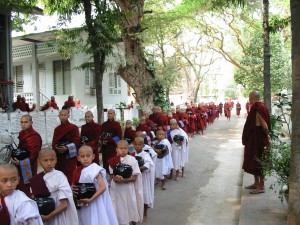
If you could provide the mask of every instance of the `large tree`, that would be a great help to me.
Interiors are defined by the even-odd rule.
[[[292,39],[292,124],[292,150],[290,166],[289,191],[289,206],[288,225],[296,225],[300,224],[300,178],[299,174],[300,168],[300,122],[299,118],[300,112],[300,22],[300,0],[290,0],[291,19]]]

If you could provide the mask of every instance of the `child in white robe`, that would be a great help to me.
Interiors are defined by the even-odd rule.
[[[57,161],[56,154],[54,150],[50,148],[45,148],[39,151],[38,161],[40,165],[43,169],[43,179],[50,193],[50,197],[54,199],[55,205],[56,206],[55,210],[48,215],[41,215],[44,225],[79,225],[77,213],[73,198],[73,194],[71,188],[69,184],[66,176],[60,171],[54,169]],[[31,181],[31,185],[33,189],[35,178],[34,180],[34,176]]]
[[[147,215],[147,211],[148,207],[153,208],[154,198],[154,192],[155,172],[155,166],[151,158],[150,153],[148,153],[143,150],[144,144],[144,139],[141,137],[136,137],[133,143],[134,148],[135,152],[135,156],[139,156],[143,158],[144,162],[144,165],[139,167],[142,173],[143,185],[144,206],[144,222],[146,221]]]
[[[152,159],[154,164],[156,164],[157,156],[157,154],[150,145],[144,143],[143,151],[144,149],[144,151],[149,153]],[[134,137],[142,137],[144,139],[146,138],[146,134],[144,132],[138,131],[137,133],[136,131],[136,136]]]
[[[173,164],[171,156],[172,150],[171,144],[170,143],[166,138],[166,134],[163,130],[159,130],[156,132],[157,144],[160,144],[166,146],[168,150],[167,150],[165,154],[161,154],[161,151],[154,146],[154,149],[157,153],[158,154],[156,164],[156,178],[160,179],[161,180],[161,184],[162,190],[166,190],[166,176],[170,174],[171,169],[173,169]]]
[[[78,210],[79,224],[82,225],[118,225],[118,222],[108,189],[108,183],[106,179],[106,170],[100,166],[93,162],[95,155],[93,153],[93,149],[89,146],[82,146],[78,151],[78,155],[77,157],[82,166],[76,168],[73,174],[73,186],[77,183],[93,183],[96,188],[96,192],[91,198],[87,199],[82,199],[78,201],[78,202],[84,205]],[[76,191],[74,187],[74,194],[76,194]]]
[[[3,197],[4,201],[0,203],[1,208],[4,203],[6,206],[6,208],[9,214],[10,225],[22,225],[26,224],[35,225],[43,225],[43,223],[39,213],[37,205],[33,200],[29,198],[21,191],[15,190],[19,182],[19,176],[17,168],[12,164],[2,164],[0,167],[0,192]],[[5,221],[0,221],[1,224]]]
[[[138,222],[142,222],[143,220],[144,203],[143,198],[143,192],[142,175],[139,168],[137,160],[132,155],[128,155],[128,151],[129,145],[124,139],[118,142],[116,150],[118,155],[109,160],[110,172],[112,174],[116,164],[121,163],[127,164],[131,166],[133,171],[132,176],[128,178],[124,178],[119,175],[113,175],[110,189],[113,205],[115,209],[119,223],[121,225],[128,225],[130,222],[134,225]]]
[[[176,119],[171,119],[170,122],[170,132],[171,140],[173,140],[172,145],[172,159],[174,167],[174,169],[176,173],[175,180],[178,181],[178,179],[180,168],[182,171],[182,175],[184,172],[185,161],[186,149],[184,145],[187,143],[184,140],[185,138],[183,140],[183,141],[179,141],[175,142],[174,140],[174,136],[176,135],[185,137],[184,136],[184,135],[182,131],[179,127],[177,122]]]

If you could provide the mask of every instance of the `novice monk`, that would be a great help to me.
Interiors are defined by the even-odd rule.
[[[143,150],[148,153],[149,153],[154,163],[155,166],[157,158],[157,153],[154,151],[152,147],[147,144],[144,144]],[[146,135],[144,132],[139,131],[137,133],[136,131],[136,136],[134,137],[142,137],[145,141]]]
[[[31,185],[34,197],[48,197],[46,196],[40,196],[43,195],[40,191],[46,191],[42,189],[46,189],[49,193],[51,198],[53,198],[55,203],[56,208],[48,215],[41,215],[44,225],[78,225],[78,219],[75,205],[73,199],[72,191],[70,187],[66,176],[60,171],[54,169],[57,161],[56,154],[54,150],[50,148],[43,148],[39,153],[38,161],[44,171],[39,174],[35,176],[31,179]]]
[[[144,206],[144,222],[146,221],[147,217],[147,211],[148,207],[153,208],[154,198],[154,192],[155,172],[155,166],[151,158],[150,153],[148,153],[143,150],[144,144],[144,139],[141,137],[136,137],[133,143],[134,148],[135,152],[135,156],[139,156],[143,158],[144,162],[144,165],[140,166],[140,169],[142,173],[143,182],[143,186]]]
[[[167,175],[169,175],[172,168],[173,168],[173,164],[171,156],[171,152],[172,150],[170,142],[166,139],[166,135],[164,131],[160,130],[158,130],[156,134],[157,139],[158,143],[156,144],[160,144],[163,145],[167,147],[167,150],[163,155],[160,150],[155,147],[154,148],[154,149],[158,155],[157,157],[156,166],[156,178],[160,179],[161,180],[161,184],[162,190],[166,190],[166,184],[165,180]]]
[[[22,225],[26,224],[35,225],[44,225],[39,214],[38,208],[36,203],[25,195],[22,191],[16,190],[16,188],[19,182],[19,176],[17,168],[12,164],[2,164],[0,167],[0,188],[1,198],[0,205],[2,210],[0,210],[1,219],[0,221],[1,225],[7,225],[5,224],[16,225]]]
[[[170,137],[172,141],[172,158],[174,169],[176,173],[176,175],[175,180],[178,181],[178,179],[180,168],[182,172],[182,177],[184,177],[184,169],[186,156],[187,146],[187,138],[188,140],[186,133],[180,128],[175,119],[172,119],[170,122]],[[175,135],[181,136],[183,137],[183,141],[175,141],[174,139]]]
[[[106,173],[105,169],[93,162],[95,155],[92,148],[89,146],[83,146],[79,149],[77,158],[82,165],[74,171],[73,178],[73,189],[74,195],[77,195],[77,190],[75,185],[78,183],[93,183],[96,188],[96,192],[91,198],[78,200],[79,203],[83,205],[78,211],[79,223],[81,225],[118,225],[118,221],[113,207],[108,189],[108,184],[106,178]]]
[[[142,176],[137,161],[133,156],[129,155],[128,156],[129,146],[126,140],[122,140],[118,142],[116,150],[118,155],[109,160],[110,172],[113,173],[113,169],[117,163],[122,163],[127,164],[131,166],[133,171],[131,178],[124,178],[119,175],[113,176],[110,190],[113,204],[115,210],[118,218],[119,225],[126,225],[132,222],[132,225],[134,225],[138,222],[143,222],[143,211],[144,209]]]

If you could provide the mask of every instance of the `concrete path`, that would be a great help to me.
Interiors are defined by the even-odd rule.
[[[245,117],[236,117],[234,114],[230,122],[223,117],[218,120],[205,131],[204,135],[197,135],[190,143],[190,158],[186,170],[187,177],[179,180],[181,181],[168,180],[166,192],[162,190],[156,185],[155,194],[155,200],[154,209],[148,209],[148,221],[144,224],[151,225],[282,225],[287,224],[286,218],[287,214],[287,206],[286,202],[281,203],[277,193],[269,189],[270,184],[274,183],[274,178],[268,178],[266,182],[266,193],[257,195],[253,195],[243,187],[252,183],[254,178],[250,175],[242,172],[243,152],[243,147],[241,143],[242,130],[245,122]]]

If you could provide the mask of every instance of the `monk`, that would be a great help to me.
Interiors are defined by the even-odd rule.
[[[13,158],[11,159],[12,163],[16,165],[18,169],[20,177],[21,178],[19,184],[18,189],[22,191],[29,197],[31,197],[29,179],[33,176],[37,174],[38,163],[37,162],[38,154],[42,146],[42,140],[40,135],[34,130],[32,126],[33,122],[32,121],[32,117],[29,115],[23,115],[20,121],[22,130],[19,133],[19,137],[18,135],[19,142],[18,149],[24,149],[28,151],[29,155],[28,159],[20,160]],[[26,165],[26,161],[31,163],[30,164],[31,169],[31,173],[30,175],[26,174],[22,174],[22,167]]]
[[[73,100],[74,98],[71,94],[69,97],[68,95],[68,100],[64,102],[64,107],[63,105],[64,109],[68,109],[72,107],[75,107],[75,101]]]
[[[108,174],[109,173],[109,169],[108,160],[115,156],[116,156],[116,149],[118,140],[122,139],[122,131],[121,126],[119,122],[115,121],[114,116],[115,118],[115,110],[111,109],[109,109],[107,114],[108,116],[108,120],[103,123],[102,124],[102,134],[101,138],[102,144],[102,154],[103,166],[106,170]]]
[[[222,117],[223,109],[223,104],[221,101],[218,106],[219,112]]]
[[[73,173],[77,164],[77,151],[80,145],[80,139],[79,130],[77,126],[73,124],[68,121],[69,116],[69,112],[66,110],[61,110],[59,113],[59,117],[61,124],[55,128],[53,136],[52,145],[52,149],[55,150],[57,157],[57,163],[55,167],[58,170],[62,171],[66,176],[70,185],[72,183]]]
[[[51,96],[51,100],[46,103],[46,104],[42,106],[41,111],[44,111],[51,107],[54,109],[59,110],[59,109],[58,107],[54,96]]]
[[[152,120],[155,125],[157,131],[158,130],[164,130],[164,126],[166,125],[165,123],[166,119],[164,115],[160,112],[161,110],[162,109],[158,106],[154,106],[152,110],[153,113],[149,115],[149,119]]]
[[[236,108],[236,115],[239,116],[240,115],[241,107],[241,103],[240,105],[239,101],[237,101]]]
[[[249,95],[249,100],[251,104],[251,107],[244,126],[242,137],[242,142],[245,147],[244,152],[244,158],[243,167],[244,171],[253,175],[254,175],[254,184],[244,187],[247,189],[253,189],[249,192],[253,194],[265,193],[264,182],[264,177],[262,173],[262,169],[259,160],[261,159],[266,148],[269,144],[270,115],[268,110],[265,104],[260,101],[260,96],[258,91],[252,91]]]
[[[22,99],[21,95],[18,95],[17,98],[16,102],[15,102],[12,104],[13,110],[14,111],[18,109],[25,112],[26,110],[27,112],[27,107],[26,103],[22,101]],[[28,107],[29,109],[29,106]]]
[[[187,125],[188,129],[187,131],[190,141],[193,137],[194,139],[194,134],[196,130],[196,123],[197,119],[196,114],[193,108],[192,109],[192,105],[188,103],[187,106],[186,112],[188,116],[188,123]]]
[[[127,120],[125,126],[124,137],[123,137],[128,143],[129,144],[130,144],[134,141],[136,133],[136,132],[132,127],[132,122],[131,120]]]
[[[86,124],[83,125],[81,129],[81,144],[90,146],[93,150],[93,152],[95,155],[93,162],[94,162],[99,165],[99,141],[101,136],[102,130],[102,128],[100,124],[95,123],[93,119],[94,117],[92,112],[91,111],[87,111],[85,114],[85,118]]]

